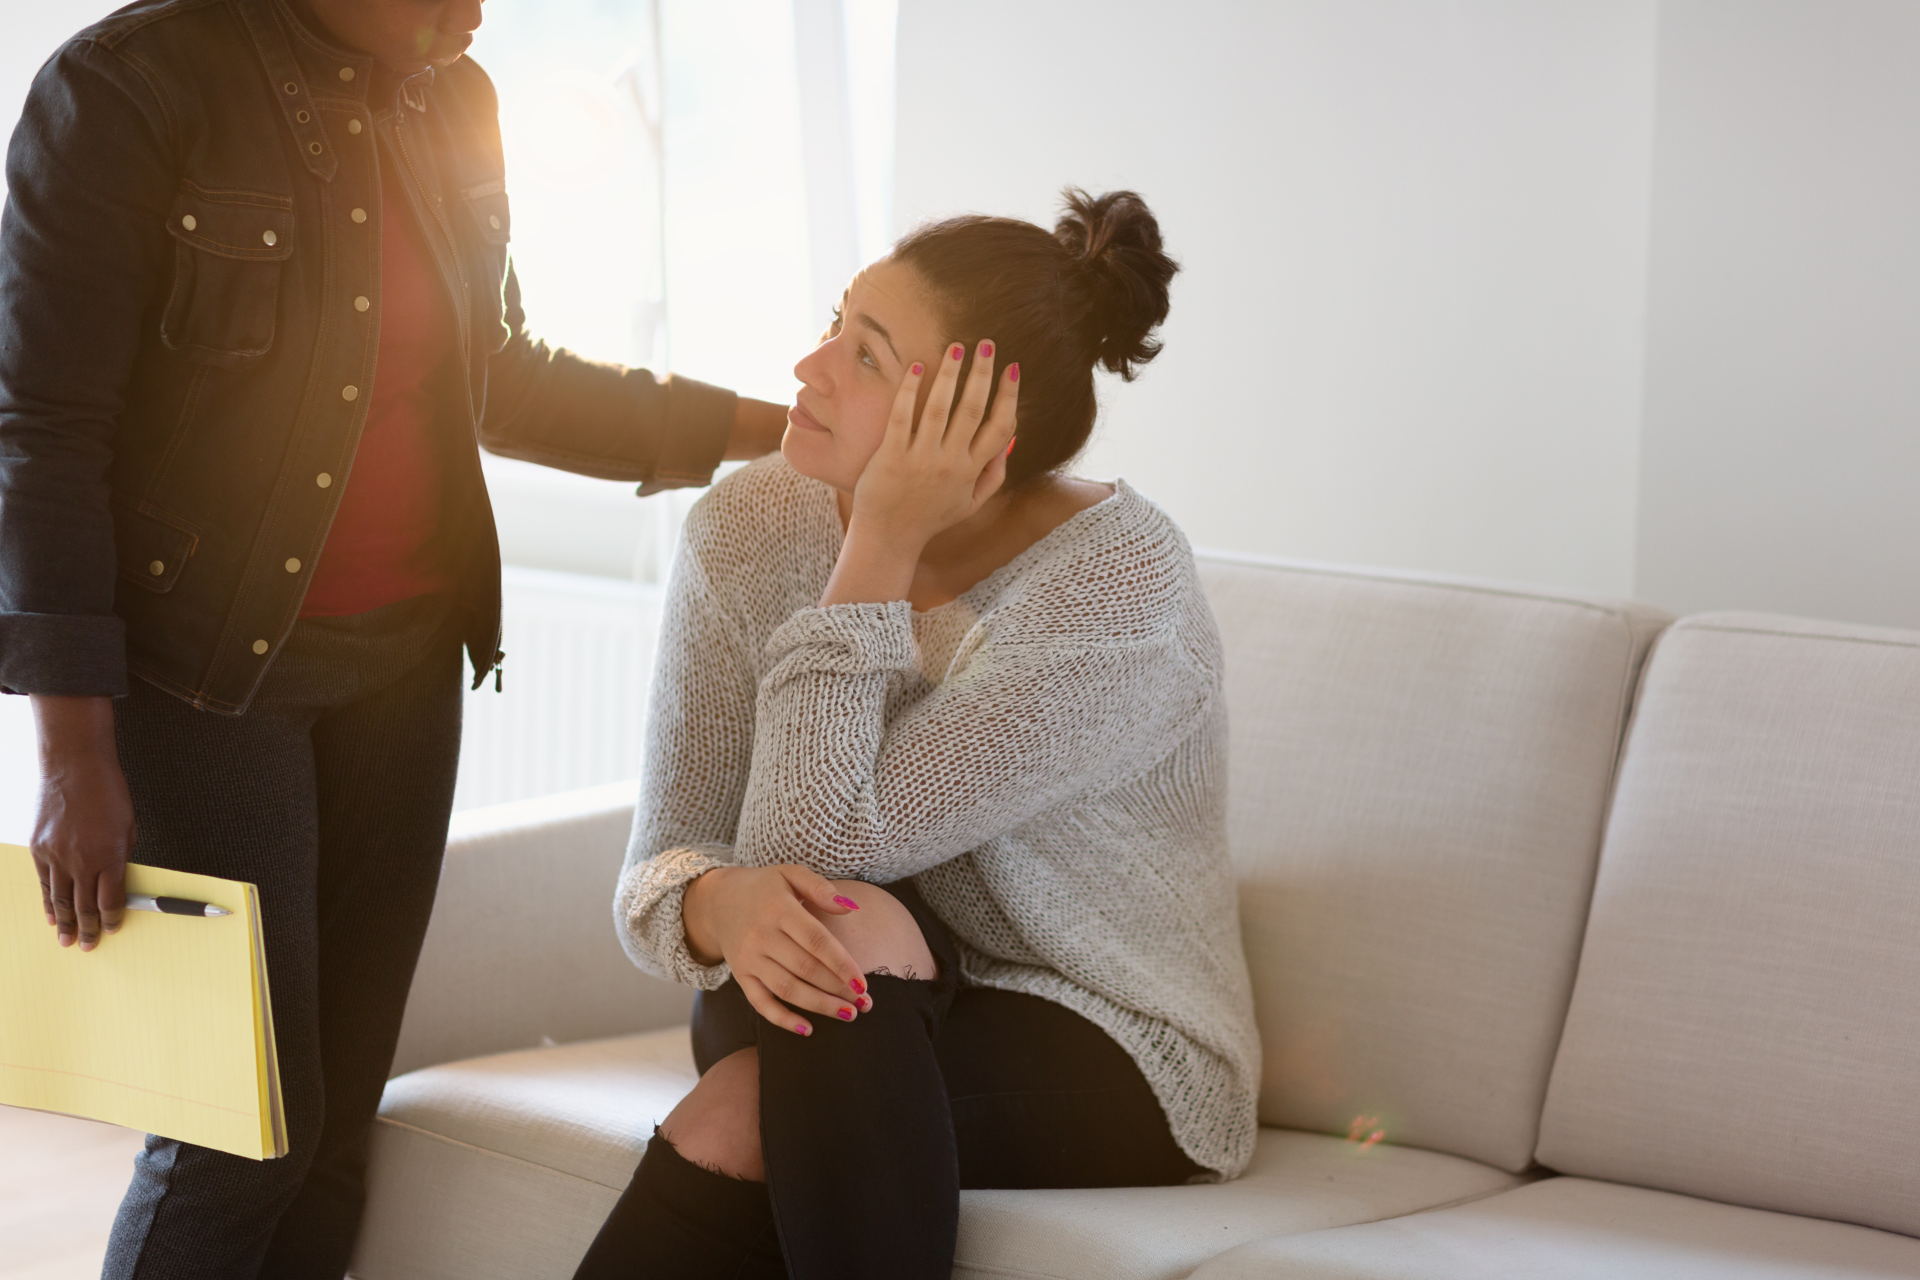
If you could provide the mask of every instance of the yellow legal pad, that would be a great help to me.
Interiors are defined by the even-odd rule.
[[[231,916],[202,918],[128,910],[123,927],[90,953],[58,946],[43,913],[37,876],[28,849],[0,843],[0,1103],[85,1116],[254,1159],[285,1155],[287,1146],[257,892],[251,884],[133,864],[128,867],[127,892],[195,899],[226,908]]]

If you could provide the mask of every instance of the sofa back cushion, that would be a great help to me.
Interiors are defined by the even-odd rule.
[[[1640,605],[1471,584],[1203,556],[1200,567],[1225,643],[1231,743],[1229,833],[1240,885],[1242,923],[1265,1055],[1260,1117],[1267,1123],[1431,1147],[1517,1171],[1531,1162],[1542,1098],[1573,975],[1614,762],[1640,662],[1666,616]]]
[[[553,1042],[568,1042],[637,1032],[686,1022],[692,990],[642,974],[625,956],[610,922],[611,901],[632,823],[638,783],[629,781],[462,811],[453,816],[433,913],[411,987],[391,1074],[397,1075],[426,1066]]]
[[[1543,1119],[1539,1159],[1561,1171],[1920,1235],[1920,634],[1724,613],[1687,618],[1663,636],[1647,671],[1624,756],[1574,996]]]

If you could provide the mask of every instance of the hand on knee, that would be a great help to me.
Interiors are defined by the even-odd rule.
[[[916,920],[904,905],[884,888],[855,880],[833,881],[835,893],[859,904],[859,910],[843,915],[818,915],[824,925],[845,948],[864,974],[885,973],[899,978],[931,980],[938,976],[936,963]]]
[[[734,1052],[713,1065],[660,1126],[661,1133],[686,1160],[714,1172],[752,1182],[766,1181],[760,1138],[758,1050],[748,1048]]]

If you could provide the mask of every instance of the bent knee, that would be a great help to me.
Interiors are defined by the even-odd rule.
[[[757,1049],[747,1048],[734,1052],[713,1065],[660,1125],[660,1133],[687,1161],[722,1175],[754,1182],[766,1181],[759,1129],[759,1074]]]
[[[882,973],[902,978],[930,980],[938,976],[937,965],[919,925],[905,905],[883,887],[856,880],[834,880],[835,892],[859,904],[860,910],[842,915],[821,915],[821,921],[847,951],[863,974]]]

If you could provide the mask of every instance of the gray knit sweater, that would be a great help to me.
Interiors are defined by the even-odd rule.
[[[1200,1165],[1229,1178],[1244,1169],[1254,1146],[1260,1056],[1225,838],[1225,719],[1219,639],[1185,539],[1166,515],[1123,483],[950,604],[917,613],[906,602],[817,606],[842,544],[834,493],[772,456],[723,479],[690,513],[672,576],[648,719],[645,776],[614,912],[627,952],[642,969],[711,990],[728,980],[726,966],[703,967],[688,954],[680,913],[685,884],[712,866],[802,863],[827,876],[884,884],[910,877],[959,942],[964,982],[1043,996],[1088,1017],[1129,1053],[1156,1093],[1180,1147]]]

